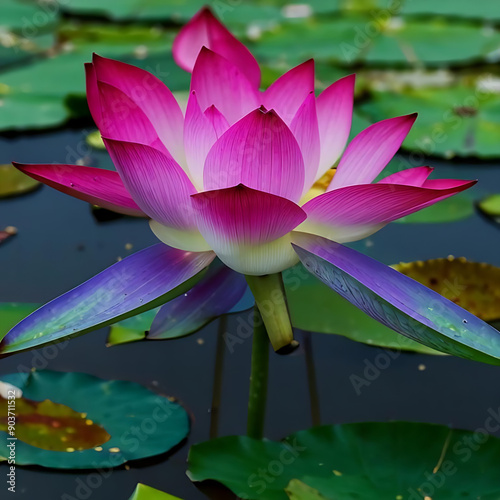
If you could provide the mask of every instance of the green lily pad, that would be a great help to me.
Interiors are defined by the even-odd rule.
[[[6,335],[8,331],[24,318],[36,310],[39,306],[39,304],[29,303],[0,303],[0,340]]]
[[[55,403],[49,400],[39,401],[33,401],[16,395],[16,389],[10,391],[10,398],[4,398],[0,396],[0,415],[4,415],[4,419],[0,419],[0,432],[4,432],[31,446],[46,450],[64,452],[70,450],[84,450],[94,448],[107,442],[111,438],[103,427],[96,424],[83,413],[77,412],[67,406]],[[11,425],[8,416],[12,418]]]
[[[181,499],[148,486],[141,483],[139,483],[136,488],[133,494],[129,500],[181,500]]]
[[[450,158],[454,156],[467,157],[491,158],[500,156],[500,143],[498,139],[500,132],[500,94],[485,89],[479,86],[475,88],[464,85],[459,85],[441,89],[407,89],[399,93],[374,91],[370,100],[358,108],[365,116],[374,121],[418,111],[419,115],[403,146],[407,150],[425,154]]]
[[[145,339],[153,321],[160,308],[158,307],[119,322],[111,326],[107,341],[108,346],[123,344]]]
[[[21,389],[24,397],[36,401],[48,400],[65,405],[80,413],[84,413],[89,420],[103,427],[112,438],[104,444],[91,449],[64,452],[47,450],[30,445],[20,440],[16,440],[16,464],[21,465],[38,465],[51,468],[76,469],[115,467],[127,461],[139,459],[165,453],[180,442],[187,436],[189,429],[188,415],[181,406],[133,382],[115,381],[106,381],[87,374],[55,372],[46,370],[3,375],[1,380]],[[0,432],[0,450],[7,450],[8,435]],[[5,451],[0,451],[0,459],[6,460]],[[134,434],[133,429],[139,429],[139,433]]]
[[[324,496],[320,494],[318,490],[310,487],[306,484],[301,481],[293,478],[285,489],[285,490],[290,500],[327,500]]]
[[[477,207],[482,213],[496,222],[500,222],[500,194],[495,194],[489,196],[478,202]]]
[[[445,426],[419,423],[392,422],[388,423],[358,423],[318,427],[296,433],[279,442],[232,436],[220,438],[193,446],[189,454],[189,477],[194,481],[215,480],[225,485],[241,498],[265,500],[286,500],[290,481],[297,478],[326,498],[338,500],[386,500],[390,499],[407,500],[462,500],[466,498],[497,499],[500,494],[500,476],[497,471],[500,458],[500,440],[488,435],[482,427],[474,432],[451,429]],[[499,428],[500,414],[490,409],[488,428]],[[298,496],[300,500],[316,500],[319,496]],[[295,483],[291,486],[296,490],[299,486]]]
[[[469,0],[455,0],[452,2],[437,2],[433,0],[421,0],[415,1],[407,0],[403,2],[401,14],[406,16],[413,15],[434,15],[449,16],[453,18],[458,17],[464,17],[470,19],[500,20],[500,5],[496,2],[492,2],[489,0],[476,0],[472,2]]]
[[[430,354],[442,355],[442,353],[414,341],[397,333],[371,318],[341,297],[309,273],[300,264],[289,270],[284,272],[284,279],[291,317],[294,327],[308,331],[329,334],[338,334],[355,341],[380,347]]]
[[[0,19],[0,27],[4,29],[15,30],[21,33],[26,38],[35,36],[42,31],[46,31],[54,27],[58,18],[58,8],[53,4],[43,2],[11,0],[2,0],[2,15]]]
[[[396,223],[447,223],[466,219],[474,214],[474,203],[468,193],[462,193],[441,201],[424,209],[394,221]]]
[[[385,11],[385,15],[381,17],[358,14],[330,17],[323,16],[292,20],[275,25],[249,41],[254,52],[264,61],[294,65],[312,57],[321,62],[339,63],[345,65],[366,62],[371,63],[413,66],[418,63],[428,66],[440,66],[444,64],[461,65],[495,56],[500,40],[500,34],[493,30],[486,30],[474,23],[463,21],[448,22],[442,19],[422,20],[408,20],[392,16],[390,11]]]
[[[0,74],[0,102],[2,103],[0,117],[0,130],[21,129],[33,129],[58,126],[74,115],[80,117],[86,108],[84,63],[90,61],[93,52],[143,67],[168,83],[173,90],[185,89],[189,88],[189,78],[187,74],[175,66],[170,51],[174,33],[158,28],[89,25],[82,27],[68,25],[61,29],[59,35],[64,41],[64,51],[58,54]],[[65,78],[53,78],[60,74],[65,74]]]
[[[0,165],[0,198],[15,196],[32,191],[41,185],[39,182],[27,176],[14,167],[10,164]]]

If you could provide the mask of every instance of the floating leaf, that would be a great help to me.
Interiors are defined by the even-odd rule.
[[[495,194],[489,196],[478,202],[477,206],[480,211],[489,218],[498,223],[500,223],[500,194]]]
[[[399,17],[391,18],[394,13],[386,9],[383,16],[377,17],[359,14],[330,17],[323,16],[297,19],[272,26],[252,42],[251,48],[263,61],[295,65],[308,58],[313,58],[318,61],[348,65],[363,62],[412,66],[417,63],[429,66],[441,66],[445,63],[455,65],[463,65],[472,61],[479,61],[494,55],[500,42],[500,34],[493,30],[486,30],[474,23],[462,20],[451,23],[442,19],[422,20],[405,20]]]
[[[400,93],[373,91],[372,99],[361,105],[359,109],[371,120],[378,121],[390,117],[418,111],[419,116],[403,145],[405,149],[429,155],[441,156],[448,158],[455,156],[489,158],[500,156],[500,143],[498,139],[500,132],[500,94],[482,87],[473,88],[462,84],[442,89],[406,89]]]
[[[403,263],[393,266],[396,270],[434,290],[453,302],[459,305],[476,316],[486,321],[492,322],[500,319],[500,268],[484,263],[469,262],[464,258],[451,257],[408,263]]]
[[[169,50],[173,37],[172,33],[158,28],[88,25],[79,26],[66,25],[58,35],[66,41],[69,52],[64,52],[51,57],[36,61],[28,65],[7,71],[0,75],[0,99],[2,103],[0,118],[0,130],[19,129],[32,129],[58,126],[74,114],[81,116],[81,110],[75,111],[75,107],[86,109],[84,63],[89,61],[93,52],[103,56],[115,58],[144,67],[163,80],[168,79],[172,90],[185,89],[189,87],[189,75],[175,66]],[[78,95],[83,105],[78,107],[76,103]],[[53,78],[60,74],[65,74],[65,78]],[[66,100],[70,95],[72,100]]]
[[[419,211],[396,220],[395,223],[446,223],[466,219],[474,214],[474,203],[468,193],[462,193],[438,202]]]
[[[406,16],[413,15],[436,15],[449,16],[453,18],[458,17],[464,17],[470,19],[484,19],[489,21],[494,20],[500,20],[500,5],[496,2],[492,2],[489,0],[476,0],[472,2],[469,0],[455,0],[452,2],[437,2],[434,0],[421,0],[415,1],[409,0],[405,0],[402,4],[401,14]]]
[[[20,321],[39,307],[39,304],[29,303],[0,303],[0,340],[6,335],[8,331]]]
[[[290,500],[328,500],[324,497],[318,491],[299,480],[293,478],[285,489],[285,490]]]
[[[145,339],[147,333],[150,329],[155,316],[160,308],[159,307],[124,320],[117,323],[111,326],[107,341],[107,346],[117,345],[136,341]]]
[[[401,335],[371,318],[309,273],[300,264],[284,273],[284,279],[293,327],[308,331],[329,334],[338,334],[358,342],[380,347],[431,354],[444,354]]]
[[[5,432],[21,441],[34,447],[53,451],[82,450],[93,448],[106,443],[110,438],[109,434],[100,426],[96,424],[84,414],[77,412],[66,406],[47,400],[38,402],[21,397],[15,397],[15,400],[0,398],[0,415],[4,416],[0,421],[0,431]],[[9,427],[8,420],[9,415],[15,416],[15,426]],[[15,390],[11,394],[15,396]],[[8,407],[10,401],[12,406]]]
[[[0,165],[0,198],[15,196],[32,191],[41,185],[40,183],[24,174],[10,164]]]
[[[194,481],[215,480],[228,487],[241,498],[265,500],[286,500],[290,481],[298,479],[328,499],[343,500],[361,499],[366,500],[422,500],[426,497],[434,499],[459,500],[466,498],[497,499],[500,495],[500,476],[497,471],[500,458],[500,439],[485,435],[482,429],[476,433],[432,424],[400,422],[385,423],[358,423],[318,427],[296,433],[279,442],[232,436],[217,439],[193,446],[189,454],[189,477]],[[500,418],[496,410],[490,410],[489,418],[497,423]],[[319,497],[299,496],[303,500]],[[295,481],[292,486],[297,490],[298,486]]]
[[[16,464],[21,465],[38,465],[52,468],[79,469],[117,466],[127,461],[148,457],[164,453],[184,439],[188,433],[189,425],[187,414],[182,407],[166,398],[132,382],[102,380],[88,374],[47,371],[11,374],[2,376],[2,380],[22,389],[24,397],[36,401],[49,400],[69,407],[86,415],[87,419],[103,427],[112,438],[104,444],[88,450],[60,452],[35,447],[20,440],[16,441]],[[7,434],[0,433],[0,450],[7,450]],[[138,439],[132,432],[135,427],[143,430],[142,438]]]
[[[139,482],[133,494],[129,500],[182,500],[179,498],[171,495],[145,485]]]
[[[92,147],[96,149],[105,149],[105,146],[99,129],[88,134],[86,138],[86,142]]]

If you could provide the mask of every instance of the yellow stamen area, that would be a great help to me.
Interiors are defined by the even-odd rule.
[[[300,201],[300,206],[325,192],[332,180],[337,169],[332,168],[325,173],[321,178],[317,180],[308,192],[304,195]]]

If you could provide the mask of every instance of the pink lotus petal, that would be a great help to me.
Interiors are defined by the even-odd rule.
[[[305,219],[306,215],[298,205],[284,198],[239,185],[235,187],[200,193],[191,196],[198,228],[209,244],[223,262],[237,272],[253,275],[262,275],[282,271],[297,262],[290,244],[290,232]]]
[[[291,122],[290,129],[294,135],[298,143],[302,153],[305,168],[304,191],[307,191],[314,183],[318,167],[320,155],[320,139],[316,108],[316,101],[314,93],[310,93],[301,106]]]
[[[312,91],[314,93],[314,60],[311,59],[298,66],[293,68],[276,80],[262,95],[261,100],[263,105],[268,109],[274,109],[286,124],[290,124],[295,115],[304,101]]]
[[[153,126],[142,110],[125,94],[115,87],[105,83],[98,82],[102,116],[100,124],[100,131],[103,136],[116,140],[132,142],[153,146],[169,156],[170,154],[160,140]]]
[[[86,85],[86,91],[88,106],[95,123],[98,128],[101,129],[102,116],[101,109],[99,90],[97,85],[97,81],[94,67],[92,63],[85,63]]]
[[[234,186],[242,183],[251,188],[270,193],[295,201],[299,200],[304,184],[304,163],[299,146],[291,131],[273,110],[268,112],[258,109],[243,118],[222,135],[209,152],[205,162],[204,175],[204,189],[209,190],[219,189]]]
[[[339,187],[372,182],[389,162],[399,149],[410,130],[416,118],[417,114],[412,114],[381,121],[370,126],[355,137],[348,146],[340,161],[335,175],[329,187],[328,191]]]
[[[144,217],[148,216],[138,207],[125,187],[117,172],[96,168],[75,165],[57,164],[22,164],[13,162],[14,166],[27,175],[59,191],[95,205],[123,214]]]
[[[190,175],[195,185],[199,190],[203,190],[203,170],[206,157],[210,149],[217,140],[229,127],[228,122],[214,106],[208,107],[204,114],[198,104],[195,92],[192,92],[188,101],[184,126],[184,142],[188,167]]]
[[[421,166],[423,167],[418,167],[402,170],[388,176],[380,180],[379,183],[390,184],[400,184],[414,186],[422,186],[432,172],[433,168],[426,166]]]
[[[199,105],[202,111],[214,104],[231,125],[254,109],[259,108],[258,92],[242,71],[233,63],[203,46],[194,67],[191,82],[191,90],[196,92]]]
[[[477,181],[460,181],[451,188],[438,189],[396,184],[385,184],[381,183],[356,185],[339,188],[321,195],[308,202],[302,207],[307,214],[307,220],[298,230],[320,235],[342,243],[356,240],[367,236],[392,221],[414,212],[473,186]]]
[[[141,109],[151,123],[159,138],[173,157],[179,164],[184,165],[185,161],[183,143],[183,114],[175,98],[165,84],[152,74],[134,66],[110,59],[101,57],[94,54],[93,63],[96,77],[98,82],[103,82],[116,88],[122,92]]]
[[[355,74],[345,77],[332,84],[319,95],[317,99],[317,110],[320,138],[321,152],[319,166],[316,179],[321,178],[325,173],[329,169],[335,164],[340,157],[344,149],[348,139],[351,127],[352,118],[355,80]]]
[[[196,190],[186,174],[178,164],[170,157],[151,147],[136,143],[112,140],[105,137],[104,141],[110,155],[125,185],[140,208],[153,219],[167,226],[182,230],[195,228],[191,207],[190,197]]]
[[[192,72],[199,53],[204,46],[235,64],[248,79],[255,89],[259,89],[261,76],[259,65],[247,48],[240,42],[221,24],[208,7],[204,7],[182,28],[174,41],[172,50],[174,59],[179,66],[187,71]]]

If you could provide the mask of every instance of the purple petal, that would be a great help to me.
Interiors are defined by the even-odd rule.
[[[295,249],[305,267],[314,275],[347,300],[376,320],[403,335],[434,349],[464,358],[500,365],[500,332],[447,299],[410,278],[379,262],[343,245],[323,238],[302,233],[295,233],[293,239]]]
[[[204,276],[191,290],[162,306],[154,319],[147,339],[163,339],[180,337],[193,333],[219,316],[228,313],[237,305],[247,289],[247,284],[243,275],[235,272],[220,262],[213,264]]]
[[[158,306],[191,288],[192,284],[189,280],[210,264],[215,256],[212,252],[196,253],[182,251],[158,244],[128,257],[106,269],[91,279],[45,305],[30,315],[13,328],[4,338],[0,344],[0,353],[10,353],[31,348],[88,332]]]

